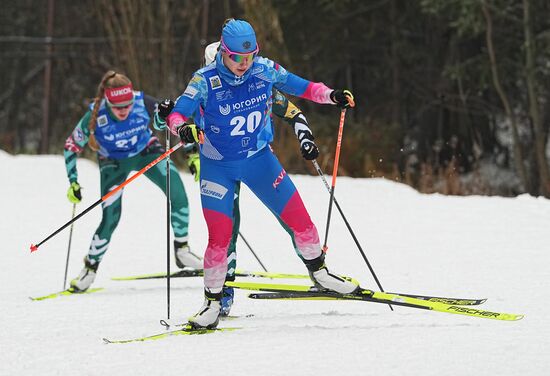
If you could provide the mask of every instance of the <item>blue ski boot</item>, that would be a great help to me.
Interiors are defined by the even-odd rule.
[[[234,299],[234,291],[233,287],[223,287],[222,293],[221,304],[220,316],[225,317],[229,315]]]

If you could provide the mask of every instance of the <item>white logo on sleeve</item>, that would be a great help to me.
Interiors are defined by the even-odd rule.
[[[201,183],[201,194],[207,196],[222,200],[226,194],[228,190],[228,189],[221,185],[217,183],[206,180],[202,180]]]
[[[183,96],[190,97],[188,98],[194,99],[198,92],[199,91],[195,88],[191,86],[188,86],[183,94]]]
[[[84,140],[84,135],[81,129],[76,127],[73,133],[73,138],[75,141],[80,143],[81,142]]]

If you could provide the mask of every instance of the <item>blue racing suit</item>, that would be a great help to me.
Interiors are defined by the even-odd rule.
[[[184,92],[177,100],[173,111],[168,117],[168,124],[172,131],[183,124],[199,110],[198,125],[204,132],[204,142],[200,147],[201,169],[201,199],[204,215],[209,231],[209,239],[204,259],[205,288],[214,294],[222,290],[227,270],[227,251],[231,239],[233,224],[233,211],[235,186],[242,180],[255,194],[292,232],[297,249],[305,260],[311,260],[321,255],[318,233],[292,181],[268,146],[273,138],[271,111],[273,88],[320,103],[333,103],[330,99],[331,90],[323,84],[310,82],[291,73],[269,59],[257,57],[243,76],[236,76],[224,66],[219,53],[215,62],[196,72]]]

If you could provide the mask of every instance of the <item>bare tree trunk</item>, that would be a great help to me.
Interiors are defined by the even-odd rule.
[[[392,126],[396,127],[400,126],[401,104],[400,100],[401,94],[401,78],[399,60],[400,55],[399,50],[398,14],[396,0],[391,0],[391,30],[390,28],[391,35],[391,59],[392,81],[392,112],[391,116]]]
[[[212,2],[204,0],[197,4],[193,1],[187,0],[183,4],[175,4],[169,0],[122,0],[115,2],[108,0],[97,0],[95,7],[98,15],[98,23],[104,30],[109,39],[113,61],[107,65],[111,68],[116,68],[127,74],[137,89],[144,90],[153,95],[168,96],[177,92],[170,92],[179,87],[179,80],[185,81],[191,66],[191,72],[199,68],[203,50],[202,46],[194,41],[205,37],[208,26],[201,17],[201,13],[209,18],[207,7]],[[178,34],[174,34],[174,18],[186,20],[183,34],[179,29]]]
[[[486,42],[488,50],[491,70],[493,80],[493,84],[501,101],[504,108],[505,112],[511,123],[512,129],[514,160],[515,166],[525,190],[530,192],[530,186],[526,170],[523,161],[523,151],[521,146],[516,116],[514,114],[508,98],[501,85],[499,76],[493,42],[492,31],[492,19],[490,11],[486,1],[482,1],[482,9],[486,22]]]
[[[49,145],[49,131],[50,109],[50,105],[52,66],[52,58],[53,46],[50,39],[53,37],[53,23],[55,8],[55,0],[49,0],[48,3],[47,37],[49,41],[46,46],[46,62],[44,72],[44,84],[43,107],[43,114],[40,147],[40,153],[44,154],[48,153]]]
[[[167,2],[162,0],[159,4],[159,15],[161,22],[161,35],[158,36],[162,39],[161,40],[159,52],[160,56],[160,68],[159,77],[157,77],[157,81],[161,87],[158,87],[160,97],[164,97],[168,95],[168,86],[170,82],[174,81],[172,78],[173,74],[171,64],[171,55],[172,37],[171,28],[172,24],[170,14],[170,10]]]
[[[241,0],[242,5],[247,19],[253,24],[262,50],[261,55],[275,59],[280,63],[284,65],[291,65],[290,56],[286,47],[283,33],[279,18],[279,14],[276,10],[272,0]]]
[[[205,48],[208,43],[207,38],[208,34],[209,16],[209,0],[203,0],[203,4],[202,21],[201,29],[200,42],[202,47]]]
[[[550,178],[547,159],[545,151],[546,143],[546,136],[542,125],[538,100],[538,91],[536,86],[535,67],[536,46],[533,37],[530,10],[530,0],[523,0],[523,19],[525,43],[526,62],[525,71],[529,102],[529,113],[534,129],[536,158],[539,175],[539,192],[546,197],[550,197]]]

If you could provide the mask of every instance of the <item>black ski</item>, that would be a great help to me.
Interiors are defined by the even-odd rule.
[[[259,271],[249,271],[237,269],[235,273],[235,277],[253,277],[260,278],[283,279],[309,279],[309,276],[305,274],[299,274],[279,273]],[[113,277],[112,280],[125,281],[134,280],[163,279],[167,278],[167,274],[164,272],[156,273],[132,276],[118,277]],[[170,278],[200,277],[204,275],[203,270],[193,269],[184,269],[177,271],[170,274]]]
[[[320,290],[313,286],[301,285],[274,284],[250,282],[236,282],[226,282],[226,285],[237,288],[275,293],[299,292],[307,294],[293,299],[308,300],[345,300],[362,301],[408,307],[482,318],[507,321],[515,321],[523,318],[523,314],[512,314],[482,310],[475,308],[453,304],[448,304],[436,301],[425,300],[403,295],[381,292],[365,289],[359,289],[353,293],[343,294],[328,290]],[[263,294],[253,293],[248,296],[257,299],[261,299]]]
[[[442,303],[450,305],[455,305],[470,306],[483,304],[487,299],[476,299],[458,298],[442,297],[421,295],[400,293],[388,293],[391,294],[405,296],[421,300]],[[302,300],[312,296],[318,297],[323,295],[323,293],[296,291],[285,291],[283,292],[271,292],[259,294],[250,294],[250,297],[255,299],[278,300]]]

